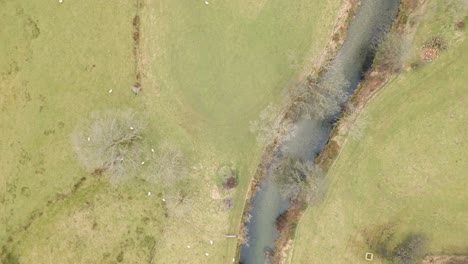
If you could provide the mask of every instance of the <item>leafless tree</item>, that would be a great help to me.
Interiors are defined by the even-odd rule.
[[[162,143],[158,148],[156,152],[152,158],[148,162],[148,170],[144,176],[146,180],[153,183],[157,183],[162,185],[167,188],[172,188],[183,179],[187,176],[188,172],[188,163],[186,158],[183,153],[177,145],[168,143]]]
[[[72,136],[72,143],[78,159],[89,171],[98,174],[104,173],[109,175],[112,183],[119,183],[130,177],[135,175],[138,170],[143,155],[142,151],[143,147],[142,143],[144,126],[142,121],[131,111],[111,111],[113,112],[96,113],[92,115],[89,123],[82,125],[75,130]]]
[[[261,111],[259,118],[260,119],[250,122],[250,132],[257,134],[256,141],[259,146],[264,146],[272,142],[276,138],[280,135],[282,126],[281,121],[279,115],[279,111],[270,103],[265,109]]]
[[[408,55],[407,53],[410,44],[408,40],[404,38],[401,34],[397,33],[389,33],[386,38],[382,41],[378,47],[378,51],[376,55],[376,65],[382,69],[390,72],[391,73],[395,73],[399,72],[402,67],[405,60]]]
[[[314,204],[319,201],[323,197],[326,187],[324,174],[322,170],[317,166],[309,164],[302,160],[289,157],[283,157],[273,166],[273,177],[279,188],[282,196],[293,201],[299,201],[308,203],[310,205]]]
[[[346,89],[349,83],[342,74],[337,73],[328,75],[323,80],[319,81],[315,78],[310,77],[303,83],[290,90],[291,106],[291,110],[294,114],[296,119],[300,117],[311,119],[328,119],[332,118],[340,112],[343,104],[347,99],[349,95],[346,93]]]

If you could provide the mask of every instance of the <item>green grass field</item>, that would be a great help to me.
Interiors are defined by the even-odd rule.
[[[413,71],[401,73],[386,86],[383,91],[367,105],[360,117],[366,125],[361,138],[348,140],[335,164],[329,172],[330,185],[327,196],[323,204],[307,210],[297,230],[292,263],[366,263],[365,252],[374,252],[374,263],[389,263],[375,253],[366,241],[378,241],[390,237],[386,247],[390,250],[411,233],[423,234],[427,239],[427,255],[468,254],[467,241],[468,233],[467,180],[468,164],[467,139],[468,103],[467,68],[465,64],[468,59],[465,32],[455,30],[454,23],[464,19],[466,24],[466,4],[461,1],[435,1],[429,3],[414,40],[413,51],[409,63],[419,60],[420,46],[434,36],[443,36],[448,47],[435,62],[423,64]]]
[[[208,6],[202,1],[142,1],[141,17],[142,79],[143,92],[135,97],[129,88],[135,81],[132,53],[132,21],[136,11],[136,2],[120,1],[109,3],[90,1],[36,2],[0,1],[0,53],[2,57],[0,64],[0,177],[1,217],[0,242],[3,263],[146,263],[152,259],[153,263],[228,263],[235,254],[236,240],[226,240],[224,234],[237,234],[247,186],[256,167],[261,150],[255,143],[255,136],[249,132],[249,124],[269,102],[279,102],[284,90],[325,47],[338,11],[339,1],[263,1],[240,0],[225,2],[212,0]],[[131,108],[148,121],[147,141],[156,146],[163,142],[178,143],[191,161],[189,193],[193,208],[181,215],[169,210],[168,217],[161,199],[166,197],[169,208],[175,204],[174,197],[164,195],[170,192],[136,178],[121,186],[111,186],[106,179],[89,175],[79,164],[72,149],[71,132],[93,112]],[[233,164],[239,171],[239,185],[233,193],[225,194],[217,188],[217,169],[225,164]],[[234,197],[234,209],[227,211],[222,210],[222,197]],[[155,195],[146,196],[149,190]]]

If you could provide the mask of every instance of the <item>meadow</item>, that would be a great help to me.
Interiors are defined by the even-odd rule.
[[[374,99],[364,108],[356,122],[361,130],[358,136],[349,138],[328,174],[329,190],[323,204],[307,209],[298,226],[291,263],[367,263],[365,257],[366,251],[374,254],[373,263],[391,263],[395,248],[410,235],[421,235],[426,242],[424,255],[462,255],[467,253],[466,238],[468,234],[467,186],[466,178],[468,153],[466,149],[468,91],[466,74],[467,46],[464,29],[457,28],[456,23],[463,21],[466,25],[466,4],[461,1],[429,1],[408,53],[405,70],[392,79]],[[436,36],[441,37],[446,45],[446,50],[438,53],[438,58],[430,62],[422,62],[423,45]]]
[[[66,0],[47,3],[36,1],[26,2],[0,1],[0,38],[2,42],[0,68],[0,134],[0,167],[1,227],[0,231],[1,261],[7,263],[229,263],[235,255],[237,240],[224,238],[229,234],[237,234],[247,188],[258,162],[263,147],[255,144],[255,135],[249,131],[249,125],[269,103],[279,104],[286,88],[297,80],[322,52],[329,38],[341,3],[337,1],[313,1],[299,0],[292,3],[270,0],[209,1],[208,5],[201,1],[117,1],[112,3]],[[189,182],[183,190],[190,202],[180,208],[176,194],[157,184],[151,184],[137,176],[120,185],[112,185],[105,176],[92,175],[81,166],[73,150],[71,134],[94,113],[131,109],[147,122],[146,137],[147,151],[164,143],[178,144],[190,161]],[[239,176],[239,186],[234,190],[225,193],[219,185],[219,169],[226,165],[234,167]],[[135,77],[134,30],[134,17],[139,12],[139,78]],[[137,79],[141,79],[142,92],[135,96],[130,89]],[[223,210],[223,198],[233,198],[234,206],[232,210]]]

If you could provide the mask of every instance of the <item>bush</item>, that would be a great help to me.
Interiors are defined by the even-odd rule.
[[[440,37],[436,36],[438,37],[434,37],[430,40],[425,43],[424,42],[423,48],[429,48],[436,49],[439,51],[443,51],[446,49],[446,45],[444,40]]]
[[[232,189],[237,187],[238,183],[238,172],[236,168],[231,164],[225,164],[218,168],[217,174],[220,180],[219,184],[221,188],[221,185],[223,190],[228,191]]]
[[[74,132],[72,136],[73,147],[79,160],[87,170],[96,174],[100,174],[105,173],[109,175],[112,182],[117,183],[135,175],[143,158],[143,134],[144,126],[142,121],[131,111],[115,111],[93,114],[88,124],[78,127]]]
[[[229,190],[235,188],[237,185],[237,178],[233,177],[230,177],[226,179],[223,183],[223,189],[225,190]]]

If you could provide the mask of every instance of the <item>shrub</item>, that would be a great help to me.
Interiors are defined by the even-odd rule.
[[[226,179],[223,183],[223,189],[225,190],[229,190],[235,188],[237,185],[237,178],[233,177],[230,177]]]
[[[217,172],[218,176],[220,179],[223,190],[228,191],[233,188],[237,187],[238,181],[238,172],[236,168],[232,165],[227,165],[227,164],[220,167]]]
[[[439,51],[443,51],[446,49],[446,45],[444,40],[440,37],[436,36],[438,37],[434,37],[430,40],[425,43],[424,42],[423,48],[430,48],[435,49]]]

